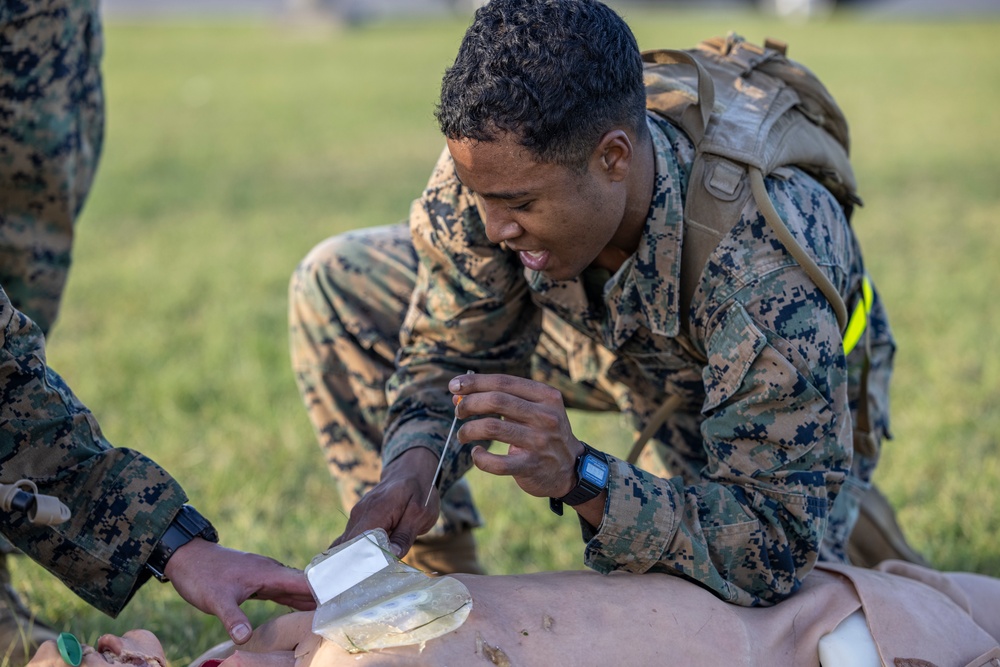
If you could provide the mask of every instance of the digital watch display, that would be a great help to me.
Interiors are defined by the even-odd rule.
[[[571,491],[561,498],[550,498],[550,508],[558,515],[563,515],[563,504],[574,506],[584,503],[598,496],[608,486],[609,468],[606,455],[583,442],[584,451],[577,459],[576,468],[578,483]]]

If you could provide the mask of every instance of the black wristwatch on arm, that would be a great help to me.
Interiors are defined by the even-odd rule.
[[[550,509],[559,516],[563,516],[563,504],[574,506],[584,503],[598,496],[607,488],[609,475],[609,465],[605,454],[581,442],[584,447],[584,451],[578,458],[576,463],[577,485],[571,489],[569,493],[559,498],[550,498]]]
[[[165,569],[168,561],[178,549],[197,537],[216,543],[219,541],[218,533],[211,523],[191,506],[185,503],[181,508],[151,553],[146,565],[155,578],[162,582],[170,581],[165,574]]]

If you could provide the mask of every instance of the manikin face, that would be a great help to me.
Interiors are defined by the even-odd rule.
[[[554,280],[566,280],[580,275],[607,247],[617,245],[629,237],[624,225],[627,195],[626,179],[631,146],[625,140],[625,147],[605,137],[592,155],[584,173],[557,164],[537,162],[529,151],[518,143],[515,135],[508,133],[493,141],[449,140],[448,144],[460,181],[476,194],[488,238],[515,251],[524,265]]]
[[[107,635],[100,637],[95,647],[83,646],[82,661],[80,667],[105,667],[109,665],[128,665],[134,667],[165,667],[167,663],[161,644],[152,632],[144,630],[131,630],[121,636]],[[27,667],[68,667],[59,652],[54,641],[46,641],[29,663]]]
[[[131,630],[121,636],[105,635],[98,639],[96,650],[109,664],[118,665],[133,665],[139,667],[165,667],[167,663],[161,644],[152,632],[145,630]]]

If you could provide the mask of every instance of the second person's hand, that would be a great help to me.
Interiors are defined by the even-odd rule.
[[[440,497],[437,490],[432,491],[428,501],[428,490],[431,486],[438,461],[432,450],[422,447],[416,447],[404,452],[384,467],[379,483],[363,496],[352,509],[345,531],[333,544],[338,545],[357,536],[370,529],[381,528],[387,532],[391,548],[396,557],[401,557],[409,551],[417,537],[430,530],[437,521],[440,507]]]
[[[250,598],[269,600],[301,610],[314,609],[316,603],[304,573],[265,556],[233,550],[199,538],[195,538],[177,550],[166,564],[165,573],[181,597],[201,611],[218,617],[235,643],[243,644],[251,637],[252,627],[246,615],[239,606]]]

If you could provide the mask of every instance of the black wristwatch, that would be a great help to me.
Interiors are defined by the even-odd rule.
[[[147,567],[156,579],[162,582],[170,581],[164,574],[167,563],[175,551],[195,538],[199,537],[208,541],[217,543],[219,539],[218,533],[211,523],[191,506],[184,504],[155,547],[146,563]]]
[[[584,503],[600,495],[607,487],[609,475],[609,467],[606,455],[583,442],[584,452],[577,458],[576,467],[578,483],[570,492],[560,498],[550,498],[550,509],[558,515],[563,516],[563,503],[574,506]]]

